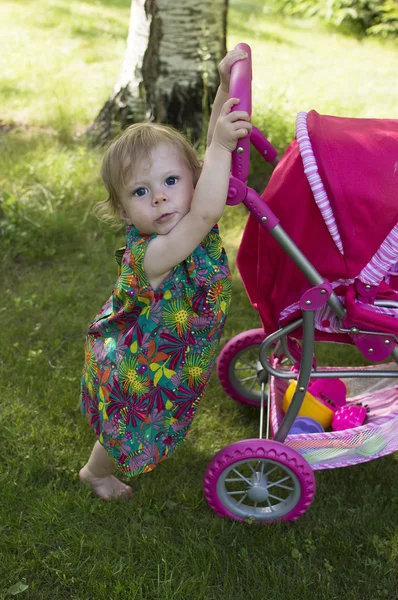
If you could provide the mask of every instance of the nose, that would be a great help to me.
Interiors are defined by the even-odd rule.
[[[159,190],[154,193],[153,200],[153,204],[156,206],[162,203],[167,201],[167,197],[164,191],[165,190]]]

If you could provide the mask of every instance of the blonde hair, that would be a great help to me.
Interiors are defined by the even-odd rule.
[[[95,215],[101,220],[120,225],[119,210],[121,205],[120,194],[125,188],[125,180],[126,174],[132,171],[137,161],[143,158],[149,158],[151,151],[162,142],[169,143],[176,147],[181,153],[192,173],[193,185],[195,187],[199,178],[202,167],[193,147],[184,136],[171,126],[147,122],[130,125],[118,138],[112,142],[106,151],[103,160],[101,170],[101,176],[108,193],[108,198],[104,201],[97,203],[94,208]]]

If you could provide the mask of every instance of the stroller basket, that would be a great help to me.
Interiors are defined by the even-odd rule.
[[[398,384],[394,384],[394,380],[375,378],[364,379],[350,378],[347,368],[347,376],[344,380],[349,391],[349,397],[346,404],[355,404],[359,402],[369,407],[369,411],[366,424],[350,429],[320,433],[296,434],[287,436],[284,443],[302,455],[311,466],[313,470],[348,466],[368,461],[389,454],[398,450]],[[278,430],[283,420],[282,401],[289,382],[275,377],[271,377],[270,386],[270,394],[271,428],[274,433]],[[387,370],[397,370],[397,364],[382,365]],[[367,371],[377,370],[380,366],[373,366],[359,367]],[[278,359],[273,361],[273,367],[278,367]],[[338,368],[328,367],[331,372]]]

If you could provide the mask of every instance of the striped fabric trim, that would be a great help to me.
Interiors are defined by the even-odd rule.
[[[379,285],[382,280],[390,270],[396,273],[396,264],[398,260],[398,223],[391,231],[371,260],[364,268],[359,275],[359,278],[363,283],[373,285]]]
[[[315,328],[319,331],[330,333],[340,333],[341,322],[331,307],[326,305],[315,311]],[[368,311],[388,316],[394,318],[398,318],[398,309],[373,305],[365,303],[355,300],[355,303],[359,304],[361,308]],[[344,297],[338,296],[339,300],[344,304]]]
[[[304,166],[304,171],[314,196],[315,201],[322,215],[331,236],[341,254],[344,255],[343,247],[335,218],[326,192],[319,174],[315,157],[313,153],[312,147],[307,128],[307,112],[298,112],[296,122],[296,137]]]
[[[332,308],[327,304],[326,304],[315,311],[315,330],[322,331],[328,333],[340,333],[341,322]],[[398,318],[398,308],[377,306],[372,304],[363,303],[356,299],[355,302],[361,305],[361,307],[372,312],[386,315],[394,318]],[[296,302],[285,308],[280,315],[280,321],[284,320],[293,314],[300,310],[300,303]],[[355,280],[350,280],[340,279],[332,283],[332,288],[334,289],[343,285],[347,286]],[[339,295],[338,298],[344,306],[345,303],[345,297]]]
[[[279,320],[282,321],[300,309],[300,302],[295,302],[287,307],[281,311]],[[342,278],[331,283],[333,291],[338,287],[343,286],[347,287],[354,282],[354,279],[346,279]],[[322,315],[324,310],[329,309],[328,305],[324,305],[326,306],[315,311],[315,317],[317,320],[317,315]],[[333,328],[331,329],[327,329],[324,331],[329,331],[331,332],[336,330]],[[344,298],[340,298],[343,303],[344,305]],[[330,312],[335,315],[333,311]]]

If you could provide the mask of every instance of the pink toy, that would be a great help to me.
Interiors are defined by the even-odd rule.
[[[219,515],[242,521],[264,523],[296,519],[307,510],[316,491],[312,470],[349,466],[398,451],[398,383],[398,323],[398,121],[390,119],[363,119],[324,115],[312,110],[297,114],[296,135],[279,162],[275,150],[262,133],[254,128],[252,134],[239,142],[232,158],[232,173],[228,195],[228,205],[244,204],[250,213],[237,256],[237,265],[250,301],[259,314],[263,328],[241,333],[226,344],[218,359],[218,374],[224,390],[239,402],[260,406],[260,438],[232,443],[217,454],[206,469],[204,480],[205,495],[210,505]],[[379,363],[391,357],[393,363],[352,367],[320,367],[316,359],[315,342],[339,343],[355,346],[367,360]],[[249,57],[234,64],[231,75],[229,94],[242,100],[236,108],[251,111],[251,52],[247,44],[239,44]],[[330,432],[297,430],[297,414],[310,396],[317,407],[328,411],[335,430]],[[262,196],[247,185],[250,168],[250,143],[275,169]],[[357,378],[350,390],[369,380],[368,386],[346,401],[345,378]],[[289,404],[283,411],[283,400],[289,395]]]
[[[352,405],[347,405],[340,408],[335,412],[332,421],[332,429],[335,431],[339,431],[354,428],[362,425],[365,421],[368,411],[367,407],[359,403]]]
[[[335,411],[340,407],[345,406],[347,390],[345,383],[339,379],[318,379],[311,382],[308,388],[308,392],[318,400],[323,403],[332,410]]]

